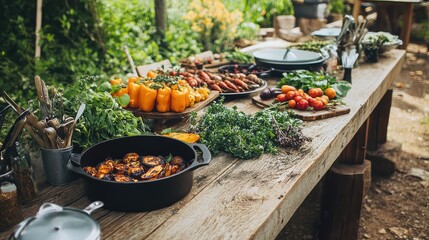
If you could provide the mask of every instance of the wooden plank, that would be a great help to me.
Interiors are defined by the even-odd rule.
[[[109,224],[107,229],[106,224],[102,224],[107,230],[103,232],[103,239],[141,239],[146,238],[149,233],[153,231],[171,217],[205,188],[207,187],[208,183],[213,182],[218,180],[218,170],[226,167],[228,169],[234,167],[237,161],[230,158],[223,154],[214,161],[212,161],[208,167],[201,168],[194,172],[194,183],[191,191],[185,198],[169,207],[159,210],[148,212],[144,212],[130,216],[127,214],[127,221],[118,224],[118,220],[113,224]],[[119,230],[125,226],[129,229],[125,232]],[[145,230],[142,234],[141,229],[143,225]]]
[[[284,226],[308,194],[321,179],[372,112],[393,81],[395,69],[399,71],[405,55],[405,51],[393,50],[375,64],[362,64],[356,69],[353,86],[348,95],[344,100],[350,108],[350,113],[321,121],[304,122],[304,135],[312,137],[312,141],[301,148],[281,150],[278,154],[265,154],[257,159],[244,161],[221,155],[214,157],[210,165],[195,171],[195,185],[187,197],[170,207],[147,213],[134,213],[110,212],[97,217],[102,227],[102,235],[108,239],[215,239],[219,238],[248,239],[274,239]],[[261,110],[247,98],[224,102],[228,106],[235,106],[248,114]],[[71,204],[77,206],[86,204],[85,200],[68,192],[67,200],[62,201],[67,205]],[[75,188],[81,191],[81,184],[76,184]],[[63,186],[53,190],[61,193]],[[271,85],[275,85],[275,80],[269,80]]]
[[[163,60],[163,61],[150,64],[138,66],[136,67],[139,76],[146,76],[147,73],[152,70],[156,70],[163,67],[168,69],[169,68],[173,66],[169,60]]]
[[[319,111],[303,111],[295,109],[289,109],[294,112],[297,117],[305,121],[312,121],[329,118],[342,115],[347,114],[350,112],[350,108],[348,106],[344,105],[335,105],[337,106],[333,106],[328,109]],[[257,105],[263,107],[269,107],[273,103],[273,99],[266,100],[262,100],[259,95],[252,97],[252,101]]]
[[[134,109],[128,108],[126,109],[130,111],[136,116],[145,118],[156,119],[160,119],[164,120],[169,119],[174,119],[186,117],[190,115],[193,112],[197,111],[201,109],[210,103],[214,100],[219,96],[219,92],[217,91],[211,91],[207,99],[198,103],[194,104],[194,106],[192,107],[186,108],[183,112],[179,113],[171,112],[162,113],[154,111],[152,112],[145,112],[139,109]]]

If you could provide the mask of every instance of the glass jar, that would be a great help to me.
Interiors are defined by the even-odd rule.
[[[17,188],[14,182],[13,175],[13,170],[0,175],[0,231],[6,230],[14,226],[23,220],[22,209],[18,197],[18,193]]]
[[[23,146],[16,141],[14,148],[12,160],[12,167],[14,174],[14,176],[18,190],[18,194],[19,198],[22,203],[27,203],[32,201],[38,198],[39,194],[38,192],[38,188],[36,183],[30,156]]]

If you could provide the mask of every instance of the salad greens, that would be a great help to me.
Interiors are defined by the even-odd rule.
[[[336,77],[329,76],[324,74],[320,72],[313,72],[306,70],[296,70],[291,72],[282,74],[284,76],[277,84],[279,88],[283,85],[288,85],[293,86],[298,89],[303,89],[305,93],[312,88],[320,88],[324,91],[327,88],[331,87],[335,89],[337,96],[342,97],[346,97],[347,93],[351,88],[351,84],[345,81],[337,81]]]
[[[84,76],[75,80],[74,84],[65,89],[62,95],[62,110],[66,115],[73,116],[76,114],[77,110],[81,103],[85,103],[86,107],[84,112],[77,124],[73,136],[74,143],[83,149],[99,142],[113,138],[127,136],[144,134],[150,130],[148,126],[144,123],[140,117],[136,117],[129,111],[123,109],[108,92],[104,91],[107,86],[101,88],[97,87],[97,83],[100,78],[95,76]]]
[[[191,117],[191,131],[198,133],[201,137],[200,141],[208,147],[214,155],[222,151],[226,152],[237,158],[246,159],[257,158],[266,152],[271,153],[277,152],[279,147],[298,147],[308,140],[302,133],[300,126],[302,121],[298,119],[292,118],[289,112],[279,110],[275,107],[265,109],[253,115],[249,115],[237,110],[237,107],[227,108],[222,104],[223,98],[218,102],[212,103],[206,110],[205,114],[197,122],[195,113]]]
[[[226,52],[224,56],[228,61],[235,63],[246,64],[250,64],[254,62],[253,56],[250,55],[246,53],[244,53],[236,49],[235,51],[231,52]]]

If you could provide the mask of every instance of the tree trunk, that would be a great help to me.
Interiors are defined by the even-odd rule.
[[[37,0],[36,16],[36,20],[35,37],[35,58],[40,58],[41,54],[40,39],[40,33],[42,22],[42,0]]]
[[[160,43],[160,44],[164,46],[166,42],[165,39],[165,35],[167,28],[167,11],[166,0],[154,0],[155,6],[155,22],[157,37]]]

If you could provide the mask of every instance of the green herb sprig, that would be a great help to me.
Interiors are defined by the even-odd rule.
[[[222,104],[223,98],[218,102],[214,102],[207,108],[205,113],[198,122],[191,119],[191,130],[200,134],[200,141],[208,147],[213,154],[217,154],[221,151],[226,152],[237,158],[246,159],[256,158],[260,156],[264,153],[273,153],[277,152],[280,146],[285,147],[300,147],[307,139],[302,134],[300,126],[302,121],[298,119],[292,118],[290,113],[285,111],[280,111],[275,108],[271,108],[260,111],[253,115],[249,115],[237,110],[237,107],[227,108]],[[293,132],[295,134],[288,134]]]

